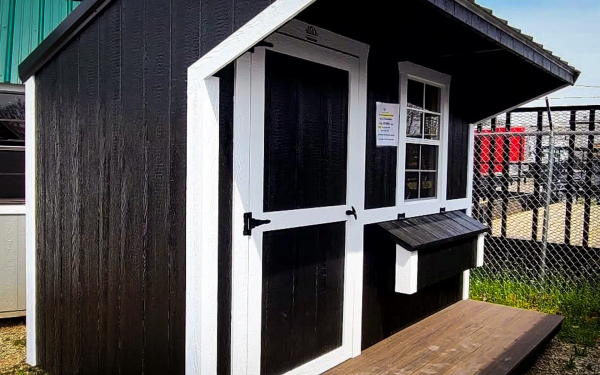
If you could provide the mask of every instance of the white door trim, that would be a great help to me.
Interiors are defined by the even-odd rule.
[[[218,260],[218,206],[219,156],[219,79],[214,77],[199,77],[197,71],[189,70],[188,77],[187,150],[186,233],[186,345],[186,374],[217,374],[217,322]]]
[[[25,134],[26,140],[25,162],[26,166],[26,269],[26,319],[27,327],[26,331],[27,341],[27,362],[33,366],[37,365],[36,319],[37,307],[37,299],[36,281],[37,277],[36,268],[36,161],[36,90],[35,75],[26,80],[25,86],[26,94],[25,98],[26,104],[25,122],[26,130]]]
[[[293,36],[291,31],[307,30],[309,25],[293,20],[284,28],[285,34],[277,32],[265,40],[274,44],[274,48],[269,48],[281,53],[349,71],[351,79],[349,87],[349,111],[348,166],[354,166],[348,173],[347,206],[325,207],[312,209],[272,212],[261,215],[270,217],[271,223],[254,229],[251,240],[242,236],[242,218],[244,212],[262,213],[263,195],[263,171],[253,172],[251,180],[249,173],[237,169],[248,164],[247,160],[260,160],[261,167],[264,155],[264,131],[264,117],[265,47],[255,48],[254,53],[244,55],[236,61],[236,100],[234,106],[234,209],[233,255],[232,328],[232,374],[252,374],[260,372],[262,311],[262,232],[324,223],[346,221],[345,210],[353,204],[357,210],[359,219],[351,224],[354,229],[347,232],[347,243],[359,244],[346,254],[344,300],[344,322],[342,347],[285,374],[320,373],[351,357],[360,354],[362,303],[362,250],[363,226],[360,220],[364,205],[365,134],[366,130],[366,90],[368,46],[342,37],[338,41],[335,34],[318,29],[319,43],[327,44],[327,48],[300,40],[300,35]],[[346,47],[351,50],[352,54],[360,54],[360,58],[339,52]],[[245,197],[250,203],[236,205],[237,197]],[[249,129],[257,126],[251,124],[259,124],[260,129],[249,134]],[[241,97],[249,94],[250,104]],[[243,337],[246,324],[247,337]],[[250,147],[258,143],[261,147]]]

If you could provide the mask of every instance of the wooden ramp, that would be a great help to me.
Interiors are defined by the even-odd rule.
[[[359,356],[346,362],[325,373],[329,375],[361,375],[458,374],[462,375],[475,374],[508,374],[521,371],[528,362],[560,329],[563,317],[470,300],[465,300],[451,306],[367,349]]]

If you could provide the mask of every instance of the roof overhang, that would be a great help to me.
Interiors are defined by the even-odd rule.
[[[506,21],[494,16],[490,11],[478,5],[473,0],[454,0],[450,1],[436,0],[426,0],[451,16],[471,27],[478,32],[494,41],[499,45],[509,50],[530,62],[549,72],[562,80],[567,84],[574,84],[580,74],[578,70],[570,65],[548,50],[544,49],[542,45],[534,41],[532,37],[525,35],[519,30],[508,25]]]
[[[430,3],[444,12],[449,16],[469,26],[475,31],[496,42],[500,47],[508,50],[562,80],[566,85],[573,84],[579,76],[579,72],[520,32],[474,3],[468,0],[422,0]],[[311,5],[317,0],[277,0],[254,18],[236,31],[212,50],[200,58],[192,67],[212,75],[231,62]],[[109,4],[113,0],[87,0],[79,6],[31,53],[19,67],[20,78],[25,81],[39,70]]]

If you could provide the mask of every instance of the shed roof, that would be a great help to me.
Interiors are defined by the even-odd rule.
[[[479,5],[472,0],[422,0],[430,3],[444,11],[449,15],[467,24],[474,29],[497,42],[506,48],[544,69],[568,84],[573,84],[581,73],[535,41],[530,36],[523,34],[520,30],[509,25],[507,21],[497,17],[490,10]],[[26,80],[42,67],[75,36],[108,4],[114,0],[89,0],[84,2],[60,24],[58,28],[45,39],[25,60],[19,67],[20,79]],[[307,5],[305,0],[294,13],[295,14]],[[286,0],[279,0],[275,3],[282,2]]]
[[[409,251],[414,251],[421,250],[448,243],[475,237],[482,233],[488,231],[488,228],[479,222],[460,211],[442,213],[378,223],[381,228],[388,232],[392,240],[405,249]]]

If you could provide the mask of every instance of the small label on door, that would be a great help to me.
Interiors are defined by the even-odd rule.
[[[376,102],[376,114],[377,118],[376,127],[376,147],[397,147],[399,140],[399,104],[386,103]]]

